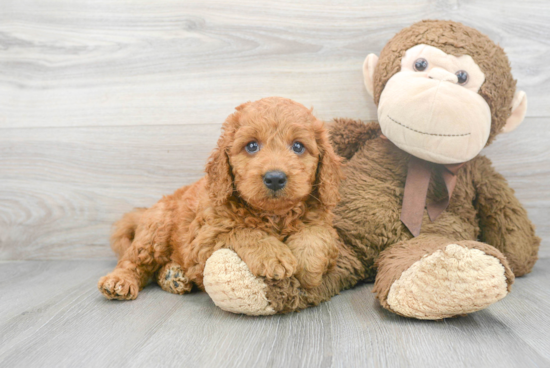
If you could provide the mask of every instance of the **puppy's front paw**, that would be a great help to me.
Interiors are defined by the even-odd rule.
[[[252,260],[248,260],[247,264],[249,267],[253,275],[258,276],[265,277],[268,279],[273,279],[278,280],[292,276],[297,268],[297,261],[293,254],[289,251],[285,252],[281,252],[277,254],[265,254],[257,258],[253,258]]]
[[[108,299],[127,300],[132,300],[137,297],[139,290],[139,283],[131,276],[121,272],[115,271],[101,278],[98,283],[98,288],[103,295]]]
[[[299,271],[296,275],[296,277],[300,282],[301,286],[306,289],[310,289],[319,286],[322,282],[322,280],[324,272],[315,272],[317,273],[307,271],[302,269],[303,270]]]
[[[335,231],[328,226],[314,226],[305,228],[289,237],[286,243],[291,251],[296,257],[298,261],[298,267],[296,271],[296,277],[300,282],[301,286],[306,289],[314,288],[318,286],[322,283],[323,275],[329,271],[334,269],[339,252],[337,244],[337,235]]]
[[[335,259],[325,259],[317,257],[312,257],[309,259],[299,259],[298,266],[296,273],[296,277],[300,282],[301,286],[306,289],[314,288],[318,286],[322,283],[323,275],[334,268],[336,264]]]

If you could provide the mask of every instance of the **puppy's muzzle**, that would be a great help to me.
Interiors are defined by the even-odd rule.
[[[287,177],[285,173],[280,171],[270,171],[265,174],[263,178],[263,181],[266,187],[274,191],[277,191],[285,187],[287,181]]]

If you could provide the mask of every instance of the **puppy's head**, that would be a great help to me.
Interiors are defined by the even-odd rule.
[[[218,141],[218,145],[210,157],[206,170],[208,176],[207,181],[211,197],[217,205],[223,204],[235,191],[253,207],[269,212],[281,212],[289,209],[310,196],[328,208],[333,208],[339,199],[338,188],[341,177],[340,162],[330,145],[324,124],[313,116],[310,110],[292,100],[275,97],[247,103],[236,108],[236,112],[228,117],[223,126],[223,133]]]

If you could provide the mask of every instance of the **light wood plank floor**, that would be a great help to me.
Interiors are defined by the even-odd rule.
[[[517,280],[510,295],[486,310],[464,317],[437,322],[405,319],[380,308],[371,291],[373,285],[365,284],[344,292],[318,307],[288,315],[264,317],[251,317],[227,313],[216,307],[205,292],[180,296],[167,293],[154,284],[146,287],[134,302],[107,301],[96,289],[96,280],[114,266],[114,261],[38,261],[8,262],[0,264],[0,367],[187,367],[436,367],[550,367],[550,290],[548,286],[550,275],[550,259],[539,260],[532,274]]]

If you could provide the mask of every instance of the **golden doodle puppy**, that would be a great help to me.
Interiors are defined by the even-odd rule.
[[[254,275],[277,280],[295,275],[305,289],[320,285],[324,273],[333,268],[338,254],[336,233],[332,226],[332,209],[338,201],[338,188],[341,177],[340,162],[329,143],[327,132],[322,121],[315,118],[309,109],[288,99],[272,97],[239,106],[223,125],[223,131],[206,167],[206,176],[194,184],[178,189],[174,194],[164,197],[150,209],[139,209],[127,214],[117,223],[111,241],[112,247],[120,259],[114,271],[99,280],[98,289],[109,299],[134,299],[153,275],[164,290],[180,295],[196,287],[204,291],[203,272],[206,261],[216,249],[227,248],[236,252]]]

